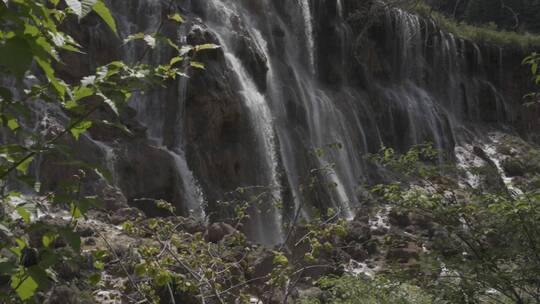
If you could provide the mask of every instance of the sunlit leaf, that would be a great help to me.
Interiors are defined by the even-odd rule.
[[[205,67],[203,63],[195,61],[191,61],[190,64],[193,67],[199,69],[205,69]]]
[[[26,274],[22,273],[18,273],[13,275],[11,279],[11,285],[15,290],[20,299],[24,301],[30,299],[35,293],[38,287],[37,282],[30,276]]]
[[[79,139],[80,135],[87,131],[92,125],[92,122],[87,120],[86,120],[79,122],[79,123],[71,128],[70,131],[74,138],[77,140]]]
[[[180,14],[176,13],[174,14],[168,15],[168,18],[173,21],[180,23],[184,22],[184,20],[182,16]]]
[[[96,12],[116,35],[118,35],[116,23],[114,18],[107,7],[103,2],[102,0],[98,0],[93,7],[94,12]]]

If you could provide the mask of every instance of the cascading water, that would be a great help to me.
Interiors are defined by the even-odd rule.
[[[268,186],[275,201],[283,201],[283,209],[275,208],[271,200],[257,206],[263,213],[253,212],[246,228],[251,239],[270,245],[283,241],[283,225],[293,220],[297,210],[306,219],[315,214],[315,209],[335,208],[346,218],[353,218],[362,201],[363,185],[381,180],[383,174],[365,161],[364,155],[378,151],[382,144],[403,151],[414,145],[430,141],[450,155],[463,138],[475,133],[475,125],[484,122],[503,122],[511,111],[504,97],[486,74],[480,46],[441,31],[431,22],[397,9],[387,9],[367,31],[350,18],[361,5],[343,0],[254,1],[223,0],[193,1],[183,0],[176,3],[185,16],[185,24],[167,30],[176,36],[177,42],[216,43],[222,47],[201,59],[206,66],[205,71],[177,81],[168,88],[134,96],[130,105],[136,110],[138,122],[144,126],[145,141],[136,142],[157,155],[165,154],[172,161],[161,169],[175,171],[165,180],[183,191],[178,203],[188,214],[219,220],[226,219],[214,202],[221,201],[238,187]],[[134,0],[130,1],[109,1],[123,37],[137,32],[152,33],[159,27],[161,18],[168,13],[168,1]],[[117,148],[117,143],[99,143],[103,154],[109,156],[107,165],[115,171],[115,183],[125,175],[117,165],[127,153]],[[123,47],[122,57],[129,62],[141,58],[143,51],[138,44],[129,44]],[[145,59],[156,63],[171,57],[170,50],[157,50]],[[148,191],[136,195],[159,199],[159,193]]]
[[[303,18],[304,22],[305,34],[305,38],[307,42],[307,48],[306,48],[308,56],[310,71],[314,74],[315,68],[315,57],[314,53],[315,45],[313,29],[312,21],[312,17],[310,5],[309,0],[300,0],[300,4]]]
[[[172,87],[165,91],[155,91],[145,95],[135,94],[129,104],[137,111],[137,118],[147,129],[147,136],[154,141],[157,147],[172,158],[176,170],[180,176],[181,184],[177,186],[183,188],[185,204],[184,210],[187,214],[200,219],[205,218],[205,200],[204,195],[185,158],[184,145],[182,133],[183,106],[186,98],[185,93],[187,82],[186,78],[180,78],[177,82],[176,87]],[[120,34],[126,39],[130,34],[140,33],[153,34],[160,26],[161,14],[165,4],[159,1],[134,1],[114,3],[112,7],[116,11],[135,13],[139,16],[146,16],[142,18],[132,19],[130,14],[117,14]],[[125,44],[123,50],[122,57],[128,62],[139,60],[146,54],[134,44]],[[173,103],[176,111],[172,114],[172,118],[167,118],[167,109],[163,106],[162,98],[173,99],[168,101]],[[150,61],[158,62],[171,55],[166,51],[161,51],[154,54]],[[177,31],[177,42],[185,42],[185,29],[181,27]],[[114,153],[114,149],[108,148],[108,154]]]

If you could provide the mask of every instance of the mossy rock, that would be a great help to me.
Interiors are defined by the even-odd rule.
[[[503,161],[502,164],[504,170],[506,175],[510,177],[523,176],[527,173],[527,169],[524,163],[518,159],[514,158],[510,158]]]

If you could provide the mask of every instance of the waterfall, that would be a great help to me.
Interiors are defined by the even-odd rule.
[[[277,200],[281,200],[280,188],[277,173],[277,164],[274,140],[274,134],[271,115],[264,97],[257,89],[254,83],[250,78],[239,60],[232,53],[226,53],[226,58],[231,66],[232,70],[236,71],[238,77],[241,85],[241,92],[252,117],[252,121],[259,137],[263,141],[262,148],[266,156],[266,166],[269,171],[269,185],[272,189],[273,197]],[[269,207],[272,219],[270,223],[275,226],[269,227],[269,231],[265,232],[258,237],[266,243],[274,244],[278,243],[282,236],[281,229],[281,222],[278,210],[272,206]],[[274,235],[270,235],[273,231]]]
[[[314,53],[315,47],[314,35],[313,28],[312,17],[309,0],[300,0],[300,5],[302,13],[303,21],[304,21],[305,33],[307,43],[306,52],[308,55],[309,68],[312,73],[315,73],[315,57]]]
[[[126,156],[122,152],[134,147],[150,147],[168,163],[160,169],[173,171],[166,191],[180,189],[181,197],[176,203],[187,215],[214,220],[229,220],[230,213],[212,209],[238,187],[267,186],[272,198],[252,207],[246,228],[251,239],[271,246],[283,241],[283,227],[294,220],[297,210],[305,220],[329,208],[341,211],[341,217],[352,219],[361,208],[366,187],[384,178],[384,173],[367,163],[365,155],[378,151],[383,144],[402,152],[414,145],[430,142],[462,163],[467,158],[462,149],[468,136],[479,134],[485,122],[505,122],[512,110],[498,86],[502,84],[503,52],[499,52],[498,83],[492,83],[484,47],[440,30],[433,22],[399,9],[388,8],[383,16],[366,31],[348,18],[356,5],[343,0],[251,1],[224,0],[176,1],[174,7],[182,10],[186,23],[166,28],[178,43],[217,43],[221,48],[196,58],[205,64],[207,70],[171,82],[167,88],[133,95],[129,106],[136,111],[136,120],[143,130],[135,145],[126,138],[108,142],[84,136],[84,141],[99,150],[104,165],[111,170],[117,185],[122,175],[118,165]],[[122,37],[139,32],[154,33],[167,12],[165,1],[150,0],[109,1]],[[143,55],[141,45],[131,43],[122,47],[122,59],[133,63]],[[151,64],[170,59],[173,51],[157,48],[144,58]],[[101,30],[97,27],[89,30],[90,44],[99,49]]]
[[[185,105],[187,79],[180,77],[176,82],[176,87],[172,87],[165,91],[153,91],[143,95],[135,93],[129,104],[137,111],[137,118],[147,129],[147,136],[165,153],[170,155],[174,162],[176,170],[181,178],[182,185],[177,185],[185,191],[185,209],[187,214],[203,220],[206,216],[204,208],[206,203],[204,194],[196,178],[188,165],[185,154],[182,125],[184,103]],[[128,35],[139,32],[151,34],[158,29],[164,4],[159,1],[135,1],[131,2],[113,3],[111,7],[117,11],[128,12],[133,12],[139,16],[146,16],[141,19],[134,19],[128,14],[117,14],[120,34],[125,39]],[[132,43],[124,46],[123,58],[128,62],[132,62],[140,58],[141,50]],[[176,111],[171,119],[166,118],[167,110],[163,105],[164,98],[175,104]],[[147,60],[154,62],[159,62],[170,55],[166,52],[160,51]],[[185,42],[185,28],[179,27],[176,39],[178,43]],[[109,147],[107,153],[114,153],[114,149]],[[167,132],[170,128],[173,132]]]

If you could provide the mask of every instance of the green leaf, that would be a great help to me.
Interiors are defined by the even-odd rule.
[[[42,242],[45,247],[48,247],[53,244],[56,239],[59,236],[55,233],[50,231],[46,233],[45,233],[42,238]]]
[[[220,48],[220,46],[215,44],[201,44],[203,45],[199,45],[195,46],[195,51],[208,50],[216,49]]]
[[[19,214],[24,221],[27,224],[31,222],[31,213],[23,206],[21,206],[16,208],[17,213]]]
[[[95,269],[99,270],[103,270],[105,266],[105,264],[103,262],[99,261],[94,261],[93,265]]]
[[[1,222],[0,224],[0,231],[1,231],[6,234],[6,235],[11,236],[12,234],[11,230],[3,224]]]
[[[12,118],[7,121],[7,125],[9,128],[10,129],[14,131],[15,130],[19,128],[20,127],[18,123],[16,118]]]
[[[82,5],[80,1],[76,0],[65,0],[65,1],[67,5],[73,12],[75,14],[80,18],[82,17]]]
[[[7,262],[0,262],[0,275],[12,275],[17,269],[15,263],[9,262],[9,261]]]
[[[20,164],[16,167],[16,170],[22,173],[22,174],[26,174],[28,170],[29,166],[32,162],[33,161],[33,157],[29,157]]]
[[[71,247],[77,252],[79,252],[80,251],[81,241],[79,234],[69,228],[65,228],[60,231],[60,233],[65,240],[69,245]]]
[[[93,6],[95,5],[97,0],[81,0],[83,1],[75,0],[66,0],[66,3],[68,6],[73,12],[80,19],[84,17],[91,11]]]
[[[93,95],[94,94],[94,90],[92,88],[85,86],[80,86],[75,89],[73,93],[73,97],[74,101],[78,101],[82,99]]]
[[[70,131],[74,138],[77,140],[79,139],[80,135],[87,131],[92,125],[92,122],[87,120],[86,120],[79,122],[79,123],[71,128]]]
[[[94,9],[92,8],[96,5],[97,1],[98,0],[83,0],[81,1],[82,9],[82,14],[81,18],[84,17]]]
[[[116,35],[118,35],[117,30],[117,28],[115,20],[106,5],[100,0],[93,6],[94,13],[95,11],[103,20]]]
[[[70,215],[71,213],[74,219],[78,219],[82,217],[82,213],[78,206],[76,204],[72,203],[71,202],[70,211]]]
[[[24,301],[30,299],[35,293],[38,287],[37,283],[32,277],[25,274],[18,273],[13,275],[11,279],[11,287],[15,289],[16,292],[20,299]]]
[[[205,69],[205,68],[204,64],[196,61],[191,61],[190,64],[192,67],[200,69]]]
[[[107,104],[116,115],[117,116],[119,116],[119,111],[115,103],[109,98],[103,94],[101,93],[96,94],[102,98],[104,103]]]
[[[0,48],[0,65],[4,66],[10,71],[18,78],[21,79],[30,67],[32,63],[33,54],[32,53],[29,45],[25,39],[19,37],[15,37],[7,40]]]
[[[44,290],[50,287],[51,283],[51,281],[47,273],[44,269],[37,265],[34,265],[28,269],[28,273],[33,280],[37,283],[39,288],[43,290]]]
[[[177,57],[173,57],[170,61],[169,65],[172,66],[177,63],[182,61],[183,59],[183,57],[179,56],[175,56]]]
[[[66,91],[66,85],[61,82],[56,78],[54,70],[51,65],[51,63],[36,57],[36,61],[45,73],[49,81],[53,86],[58,93],[60,97],[64,98],[63,97]]]
[[[168,19],[169,19],[178,23],[183,23],[184,21],[183,17],[180,14],[176,13],[174,14],[172,14],[168,15]]]
[[[124,45],[125,44],[134,40],[144,39],[145,35],[144,33],[135,33],[137,34],[132,34],[128,36],[128,37],[123,40]]]

